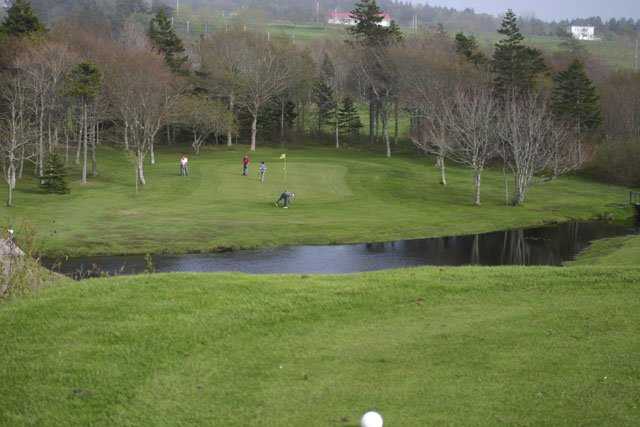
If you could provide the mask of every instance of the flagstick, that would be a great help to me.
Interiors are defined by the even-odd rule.
[[[287,159],[285,155],[284,162],[284,178],[285,190],[287,190]]]

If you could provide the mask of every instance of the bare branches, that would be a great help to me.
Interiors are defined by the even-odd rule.
[[[570,132],[565,124],[557,122],[551,113],[546,100],[539,94],[533,93],[524,97],[511,96],[505,104],[503,118],[498,128],[500,138],[504,147],[503,159],[514,175],[515,187],[514,206],[524,203],[529,188],[532,184],[534,177],[549,170],[553,170],[554,176],[574,170],[582,164],[581,148],[578,142],[570,137]]]
[[[247,53],[238,65],[238,73],[239,91],[237,99],[239,105],[246,109],[252,116],[251,137],[251,150],[256,151],[257,126],[258,117],[264,105],[278,96],[287,86],[287,80],[290,73],[282,55],[274,45],[268,41],[254,37],[247,40],[246,49]]]
[[[236,132],[234,116],[231,112],[227,110],[223,104],[218,101],[213,101],[202,95],[183,96],[177,103],[173,117],[174,119],[190,128],[193,135],[192,147],[196,154],[199,153],[201,147],[208,137],[212,134],[218,135],[227,131],[232,134]]]

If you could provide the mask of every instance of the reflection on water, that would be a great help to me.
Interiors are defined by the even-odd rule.
[[[572,259],[594,240],[631,234],[638,231],[629,226],[599,222],[574,222],[539,228],[514,230],[466,236],[459,236],[349,245],[319,246],[295,246],[231,252],[216,254],[160,255],[152,258],[156,272],[208,272],[235,271],[249,273],[347,273],[426,265],[449,266],[478,265],[490,266],[507,265],[547,265],[556,266]],[[111,275],[140,273],[145,271],[146,264],[143,256],[77,257],[66,261],[58,268],[62,273],[70,275],[91,275],[97,271],[104,272]],[[45,260],[45,265],[51,266],[55,264],[55,260]]]

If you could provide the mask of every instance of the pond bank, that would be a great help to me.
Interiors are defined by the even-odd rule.
[[[214,254],[157,255],[152,257],[130,256],[79,257],[60,260],[52,258],[42,260],[46,266],[67,275],[77,278],[82,278],[103,275],[124,275],[148,272],[241,272],[255,274],[339,274],[422,266],[462,266],[471,265],[494,266],[509,265],[540,266],[559,266],[571,260],[596,240],[638,233],[638,229],[630,225],[602,222],[571,222],[544,227],[519,229],[472,235],[347,245],[313,246],[290,246],[253,250],[234,251]]]

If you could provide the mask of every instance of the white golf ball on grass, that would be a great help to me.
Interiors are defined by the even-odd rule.
[[[383,427],[383,418],[379,413],[371,411],[364,414],[361,420],[361,427]]]

